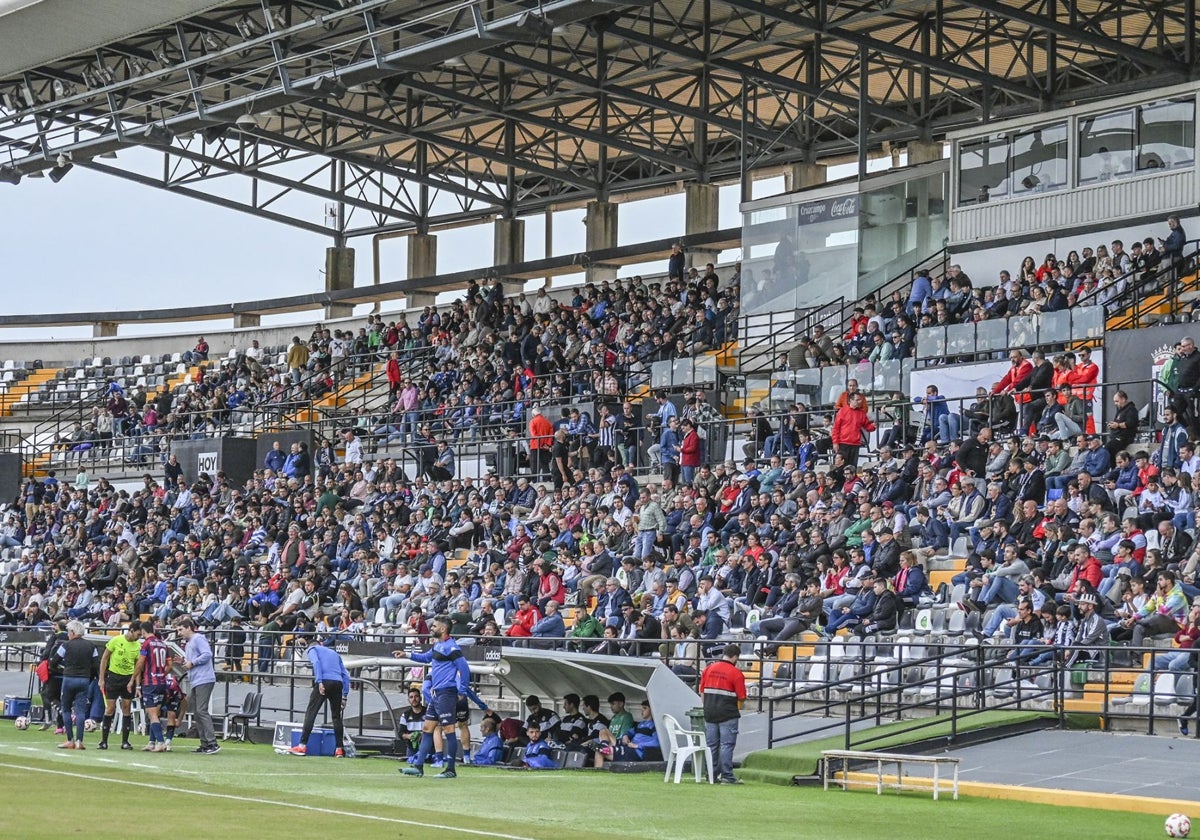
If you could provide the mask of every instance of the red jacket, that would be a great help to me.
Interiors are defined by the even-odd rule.
[[[389,359],[386,366],[386,374],[389,385],[399,385],[402,380],[402,372],[398,360],[394,359]]]
[[[553,444],[554,427],[550,420],[541,414],[532,416],[529,423],[529,431],[531,439],[529,445],[531,449],[551,449]]]
[[[1033,366],[1030,360],[1024,359],[1017,365],[1011,367],[1004,376],[992,389],[992,393],[1010,393],[1023,386],[1033,372]],[[1019,403],[1029,402],[1030,397],[1029,393],[1023,394],[1014,394],[1015,401]]]
[[[835,417],[832,429],[832,440],[835,445],[861,446],[863,442],[863,433],[872,431],[876,428],[869,418],[865,409],[861,408],[856,408],[846,405],[838,411]]]
[[[692,429],[685,436],[680,447],[680,463],[681,467],[700,467],[702,459],[702,442],[696,430]]]
[[[1097,588],[1103,576],[1102,568],[1098,559],[1092,556],[1081,566],[1076,567],[1071,577],[1069,591],[1073,589],[1076,582],[1081,579],[1087,580],[1093,588]]]
[[[512,623],[505,635],[511,637],[532,637],[532,627],[542,618],[539,610],[531,605],[528,610],[517,610],[512,616]]]

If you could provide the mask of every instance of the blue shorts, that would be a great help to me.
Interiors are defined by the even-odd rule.
[[[151,686],[143,685],[141,688],[141,697],[143,708],[157,708],[162,706],[166,693],[166,685],[161,685]]]
[[[162,701],[160,705],[160,711],[163,713],[178,713],[181,707],[182,695],[167,695]]]
[[[427,706],[424,716],[424,720],[434,720],[444,727],[449,727],[454,725],[456,721],[458,698],[457,691],[453,689],[440,689],[433,693],[432,702]]]
[[[468,698],[464,695],[460,695],[457,700],[455,713],[457,722],[462,723],[470,723],[470,710]]]

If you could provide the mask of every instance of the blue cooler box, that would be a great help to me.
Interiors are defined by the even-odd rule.
[[[29,715],[31,707],[31,702],[30,698],[10,696],[5,696],[4,701],[4,716],[12,718]]]
[[[336,748],[335,735],[333,730],[327,729],[314,729],[310,735],[307,745],[307,755],[333,757]],[[293,729],[291,735],[291,743],[293,747],[299,744],[302,732],[298,729]]]

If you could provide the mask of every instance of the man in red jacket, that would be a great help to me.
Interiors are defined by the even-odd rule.
[[[832,430],[832,441],[838,453],[842,455],[845,465],[852,467],[857,466],[860,448],[863,444],[864,433],[874,431],[876,427],[868,417],[865,405],[865,399],[861,393],[852,393],[849,397],[846,405],[839,409],[835,417]]]
[[[696,471],[701,465],[703,457],[703,442],[700,438],[695,423],[689,418],[684,418],[681,424],[684,436],[680,446],[680,456],[681,476],[683,484],[690,487],[695,477]]]
[[[550,420],[543,415],[541,408],[533,408],[529,425],[529,446],[531,455],[532,469],[535,480],[544,480],[550,471],[550,455],[553,444],[554,427]]]
[[[723,784],[742,784],[733,774],[733,755],[738,733],[741,706],[747,695],[744,676],[737,666],[741,648],[734,642],[723,647],[722,658],[707,667],[701,677],[699,691],[702,698],[706,728],[706,740],[717,767],[717,782]]]
[[[1022,351],[1018,349],[1013,349],[1010,354],[1011,366],[1002,379],[993,386],[992,393],[997,394],[1009,393],[1014,395],[1014,399],[1017,403],[1022,404],[1029,401],[1030,393],[1015,393],[1025,388],[1033,372],[1033,363],[1025,357]]]

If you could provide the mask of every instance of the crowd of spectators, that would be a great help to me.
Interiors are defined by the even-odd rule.
[[[660,290],[631,281],[589,286],[566,306],[475,287],[446,314],[426,309],[415,326],[372,323],[365,330],[374,354],[400,363],[391,412],[343,430],[340,450],[274,452],[246,484],[235,486],[223,475],[185,475],[173,457],[131,490],[105,482],[29,479],[0,530],[5,555],[0,623],[38,626],[66,616],[110,626],[148,612],[166,621],[188,614],[210,628],[426,636],[429,615],[448,613],[459,637],[663,658],[686,677],[728,637],[759,638],[766,657],[804,629],[886,635],[935,598],[925,567],[955,544],[967,558],[957,607],[979,616],[980,636],[1008,635],[1014,658],[1036,659],[1072,642],[1097,655],[1113,639],[1139,643],[1184,627],[1200,555],[1194,543],[1200,464],[1188,427],[1171,413],[1160,440],[1138,442],[1138,410],[1121,391],[1102,437],[1089,413],[1063,428],[1057,418],[1075,398],[1090,406],[1095,383],[1086,353],[1048,360],[1013,350],[1010,371],[953,422],[948,408],[915,437],[878,435],[855,383],[839,396],[818,435],[801,405],[777,428],[756,426],[740,463],[706,454],[695,402],[683,416],[660,394],[658,452],[647,453],[664,477],[648,477],[601,425],[581,434],[575,412],[542,426],[547,410],[591,394],[617,401],[645,359],[677,352],[680,341],[715,347],[726,338],[737,292],[710,276],[670,281]],[[455,474],[455,408],[479,406],[481,416],[497,403],[528,406],[500,421],[506,429],[550,442],[548,454],[530,450],[527,466],[477,479]],[[430,453],[415,477],[371,447],[385,433]],[[219,401],[250,364],[239,358],[203,377],[192,394]],[[1180,344],[1175,374],[1195,388],[1200,360],[1190,339]],[[262,633],[255,652],[261,668],[280,656],[275,635]],[[298,368],[264,373],[278,387],[305,381]],[[408,362],[417,343],[433,350],[416,371]],[[940,403],[934,388],[921,400]]]
[[[1048,252],[1040,262],[1027,255],[1016,270],[1000,270],[994,283],[982,284],[975,281],[955,263],[948,266],[943,277],[926,269],[918,270],[907,289],[896,289],[885,299],[869,295],[854,310],[844,330],[818,325],[800,341],[797,350],[780,359],[775,370],[799,369],[913,358],[917,332],[921,328],[984,321],[1060,311],[1080,305],[1100,305],[1113,310],[1121,297],[1169,271],[1175,273],[1184,258],[1186,235],[1177,216],[1170,216],[1166,238],[1147,237],[1126,247],[1121,240],[1068,252],[1064,258]]]
[[[374,314],[357,331],[316,325],[307,341],[294,336],[282,364],[265,354],[256,341],[232,358],[211,360],[203,335],[184,361],[197,367],[190,383],[149,396],[144,389],[127,390],[114,380],[85,417],[61,434],[55,448],[80,461],[106,455],[117,443],[124,458],[137,464],[151,464],[164,458],[172,439],[206,437],[256,417],[275,420],[314,400],[330,395],[350,378],[380,365],[388,385],[387,402],[360,406],[351,422],[368,443],[411,443],[422,427],[437,438],[504,436],[510,427],[524,436],[532,406],[561,409],[582,398],[615,399],[649,382],[649,366],[657,361],[687,357],[720,347],[735,335],[739,291],[737,267],[723,283],[710,263],[702,273],[694,268],[660,282],[645,283],[641,277],[585,284],[562,304],[545,290],[506,297],[501,282],[469,285],[464,298],[441,310],[428,306],[415,317],[388,321]]]

